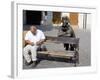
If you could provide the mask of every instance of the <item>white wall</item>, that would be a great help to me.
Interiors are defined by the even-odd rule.
[[[91,14],[87,14],[87,29],[90,30],[91,30],[91,22],[92,18],[91,20]]]
[[[69,17],[70,16],[69,13],[62,12],[61,15],[61,17],[65,17],[65,16]]]
[[[43,22],[40,24],[47,25],[52,25],[52,23],[53,13],[51,11],[47,11],[47,16],[46,16],[45,16],[45,12],[43,10],[42,13],[42,20]],[[45,20],[44,22],[45,18],[46,17],[46,22]]]
[[[80,14],[79,15],[78,19],[79,23],[78,22],[79,29],[82,29],[91,30],[91,14],[78,13]],[[86,15],[87,15],[87,16],[86,17]],[[85,21],[86,21],[86,22],[85,23]],[[86,26],[85,27],[85,25],[86,25]]]
[[[49,11],[47,13],[47,23],[48,25],[52,25],[52,23],[53,13]]]
[[[79,24],[78,22],[79,29],[83,29],[83,14],[79,14],[78,20]]]
[[[98,26],[95,26],[95,30],[94,28],[92,36],[93,36],[93,41],[96,43],[92,45],[95,46],[93,50],[94,50],[98,53],[97,57],[98,55],[98,62],[97,60],[98,66],[98,68],[97,73],[87,73],[77,74],[73,75],[75,74],[70,75],[70,74],[68,75],[64,74],[66,75],[56,76],[52,76],[48,75],[50,76],[41,77],[26,79],[25,80],[100,80],[100,34],[99,36],[100,32],[100,26],[99,28],[100,24],[100,1],[98,0],[49,0],[51,1],[47,0],[29,0],[27,1],[39,4],[41,3],[42,4],[49,4],[49,5],[51,4],[68,5],[69,2],[69,5],[74,5],[79,6],[77,5],[82,6],[82,5],[85,6],[96,6],[98,9],[98,14],[99,14],[97,18],[98,22]],[[13,0],[0,0],[0,80],[13,80],[9,77],[10,75],[10,71],[11,69],[10,70],[11,65],[10,67],[11,61],[10,63],[11,55],[11,1]],[[19,80],[23,80],[25,79],[17,79]],[[24,1],[26,0],[22,0]]]

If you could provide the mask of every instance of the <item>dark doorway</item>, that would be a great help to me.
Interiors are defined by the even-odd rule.
[[[40,25],[41,23],[42,16],[42,12],[40,11],[28,11],[27,9],[26,14],[26,25]]]

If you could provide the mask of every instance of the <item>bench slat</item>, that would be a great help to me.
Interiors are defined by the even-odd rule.
[[[75,51],[39,51],[38,54],[44,54],[54,57],[73,57],[75,55]]]
[[[58,42],[63,43],[76,44],[80,43],[79,42],[79,38],[75,38],[67,37],[54,37],[48,36],[46,37],[48,42],[48,40],[53,42],[57,42],[60,43]]]

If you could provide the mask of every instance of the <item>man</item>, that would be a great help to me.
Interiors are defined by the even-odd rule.
[[[24,57],[26,61],[27,66],[28,65],[33,64],[33,66],[35,66],[37,59],[37,48],[41,46],[45,40],[45,37],[43,32],[35,27],[36,26],[31,26],[29,31],[26,33],[25,38],[25,43],[27,44],[24,48]],[[31,52],[31,56],[30,57],[29,52]]]

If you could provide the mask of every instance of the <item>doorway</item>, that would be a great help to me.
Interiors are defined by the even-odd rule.
[[[40,25],[41,23],[42,15],[42,11],[28,11],[27,9],[26,14],[26,25]]]

